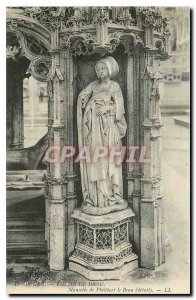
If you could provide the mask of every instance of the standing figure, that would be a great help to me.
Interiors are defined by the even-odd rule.
[[[90,154],[101,147],[107,149],[109,154],[111,149],[120,149],[121,145],[121,139],[125,136],[127,127],[124,115],[124,104],[121,89],[118,83],[110,79],[118,74],[119,70],[118,64],[114,58],[110,56],[98,61],[95,66],[95,69],[98,79],[90,83],[86,88],[82,90],[78,97],[77,114],[78,136],[79,151],[85,147],[91,149]],[[82,211],[88,214],[101,215],[120,210],[125,209],[128,204],[123,198],[122,162],[115,159],[111,160],[107,155],[96,160],[92,159],[89,161],[82,159],[80,163],[81,180],[83,196]]]

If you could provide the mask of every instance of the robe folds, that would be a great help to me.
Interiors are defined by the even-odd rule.
[[[110,159],[109,155],[99,158],[95,161],[93,159],[97,147],[106,147],[108,150],[108,154],[110,154],[111,149],[114,148],[119,152],[121,145],[121,139],[125,136],[127,127],[124,115],[124,108],[123,97],[120,86],[117,82],[110,80],[109,88],[103,88],[99,80],[95,80],[82,90],[78,97],[77,112],[78,141],[79,151],[86,146],[90,151],[90,162],[84,159],[80,159],[80,164],[81,180],[83,196],[83,203],[82,205],[84,212],[86,207],[92,206],[97,207],[105,207],[120,203],[125,200],[122,199],[123,193],[122,189],[123,185],[122,178],[122,163],[117,159]],[[107,108],[101,116],[97,116],[97,108]]]

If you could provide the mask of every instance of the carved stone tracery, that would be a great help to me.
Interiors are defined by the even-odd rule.
[[[168,25],[168,21],[167,18],[163,18],[160,9],[157,7],[142,7],[138,9],[138,13],[141,14],[143,22],[143,26],[146,27],[150,27],[158,31],[159,32],[163,31],[167,26]]]
[[[96,35],[88,32],[76,33],[75,35],[71,34],[67,36],[63,36],[61,46],[66,49],[70,49],[69,50],[74,56],[87,55],[91,55],[97,53],[101,54],[102,56],[113,53],[117,48],[118,46],[123,45],[125,53],[132,53],[134,49],[138,44],[144,46],[141,36],[137,34],[131,33],[127,34],[122,31],[116,31],[108,34],[108,43],[104,46],[100,46],[96,38]]]
[[[125,7],[121,9],[119,14],[117,18],[117,22],[118,22],[123,25],[128,26],[136,25],[136,21],[132,16],[130,10],[130,8],[129,7]]]
[[[67,9],[63,7],[26,7],[24,11],[24,15],[35,19],[39,21],[41,24],[47,28],[52,30],[56,28],[60,28],[62,20],[63,20],[68,12],[69,9]]]

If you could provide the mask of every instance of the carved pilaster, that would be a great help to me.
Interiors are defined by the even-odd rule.
[[[127,60],[127,92],[126,113],[127,129],[126,140],[126,144],[129,148],[130,147],[134,145],[134,129],[133,131],[134,125],[134,74],[134,63],[133,65],[134,60],[133,53],[132,55],[128,55]],[[125,164],[125,175],[127,194],[127,199],[130,204],[131,208],[132,206],[132,197],[134,186],[133,178],[132,173],[134,169],[134,162],[130,162]]]
[[[49,57],[42,57],[40,58],[39,58],[32,60],[29,67],[29,71],[34,78],[39,81],[47,81],[50,75],[50,70],[52,61],[51,60]]]
[[[141,266],[153,269],[165,261],[164,247],[163,242],[163,204],[161,190],[161,185],[160,176],[161,172],[160,167],[161,160],[160,151],[160,126],[161,128],[159,105],[159,100],[158,81],[160,77],[159,68],[159,61],[155,57],[155,50],[153,46],[146,49],[146,62],[144,68],[143,78],[145,99],[144,104],[144,114],[142,126],[143,128],[143,141],[148,150],[150,162],[143,165],[143,176],[141,179],[141,203],[140,207],[141,225]]]
[[[46,228],[49,232],[46,235],[49,253],[48,261],[51,270],[64,270],[65,266],[65,233],[66,205],[65,201],[66,193],[66,185],[67,181],[65,177],[63,162],[60,161],[61,153],[64,143],[64,100],[65,102],[64,93],[63,78],[60,67],[60,55],[58,51],[58,36],[59,34],[58,29],[52,31],[51,35],[52,45],[52,63],[50,75],[50,80],[48,84],[49,96],[49,119],[48,126],[49,148],[52,147],[56,148],[53,152],[54,156],[54,160],[50,160],[47,170],[47,176],[45,180],[46,188]]]
[[[140,105],[140,52],[140,48],[138,47],[134,49],[133,60],[134,77],[133,82],[133,90],[134,104],[133,108],[134,116],[134,141],[133,141],[135,146],[140,146],[141,142],[140,131],[140,112],[141,114]],[[137,160],[134,164],[134,166],[133,173],[132,173],[134,180],[134,188],[132,197],[133,205],[133,209],[135,213],[134,224],[133,229],[134,227],[133,237],[134,235],[134,246],[139,256],[139,264],[140,262],[140,210],[141,188],[141,182],[140,184],[141,170],[140,165],[138,161]]]
[[[61,65],[63,65],[62,73],[64,78],[64,95],[66,100],[63,107],[64,113],[64,118],[65,126],[64,130],[65,140],[65,144],[72,147],[75,145],[74,141],[74,137],[76,133],[74,133],[74,118],[76,113],[74,110],[74,79],[75,65],[73,59],[73,57],[69,51],[70,50],[63,50],[60,57]],[[64,164],[64,171],[66,175],[67,180],[66,191],[66,201],[67,205],[66,218],[66,257],[68,258],[70,254],[74,251],[75,241],[75,232],[76,234],[75,224],[73,218],[71,218],[71,213],[72,215],[74,209],[77,205],[77,199],[75,189],[75,182],[77,178],[75,171],[73,157],[69,159],[65,159]]]

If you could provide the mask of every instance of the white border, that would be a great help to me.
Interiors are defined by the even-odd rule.
[[[92,0],[55,0],[57,1],[52,0],[48,1],[49,0],[39,0],[39,6],[93,6],[91,5],[97,6],[95,5],[102,6],[100,5],[109,6],[173,6],[171,7],[180,6],[185,6],[194,7],[194,1],[192,0],[172,0],[174,1],[166,0],[161,0],[157,1],[155,0],[147,1],[149,2],[142,0],[121,0],[120,2],[117,0],[98,0],[100,1]],[[37,2],[36,4],[34,0],[27,0],[29,1],[23,0],[2,0],[1,4],[5,6],[37,6]],[[121,5],[118,4],[120,3]]]

